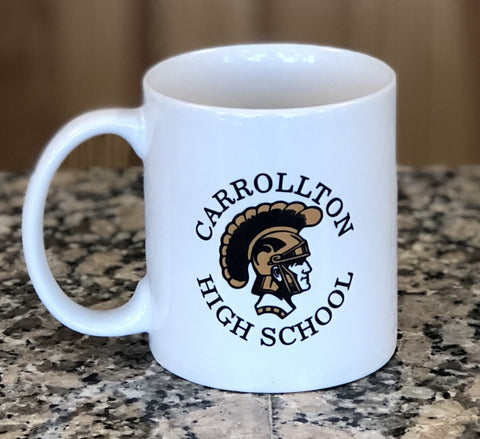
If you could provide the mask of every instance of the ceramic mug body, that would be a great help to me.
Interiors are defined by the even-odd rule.
[[[289,44],[230,46],[176,56],[153,67],[144,78],[144,104],[122,132],[143,159],[144,167],[147,273],[132,301],[138,304],[121,312],[135,324],[122,332],[148,331],[152,354],[160,364],[173,373],[200,384],[223,389],[258,392],[287,392],[326,388],[361,378],[385,364],[394,352],[396,341],[396,177],[395,150],[395,74],[383,62],[357,52],[314,46]],[[38,293],[56,316],[75,329],[90,333],[105,333],[103,329],[91,331],[65,318],[63,308],[46,293]],[[86,321],[95,319],[84,310]],[[37,290],[47,290],[38,283]]]

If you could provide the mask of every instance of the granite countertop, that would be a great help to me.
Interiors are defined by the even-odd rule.
[[[480,167],[466,167],[455,170],[443,168],[399,169],[399,322],[398,349],[392,360],[376,374],[347,385],[315,392],[267,395],[234,393],[210,389],[185,381],[167,372],[152,359],[145,334],[115,338],[85,337],[61,325],[45,309],[34,292],[26,272],[21,251],[20,215],[27,179],[25,175],[0,173],[0,335],[0,438],[254,438],[276,439],[303,438],[459,438],[480,438]],[[60,171],[50,191],[45,221],[46,244],[53,271],[62,287],[81,304],[101,308],[110,308],[126,301],[145,271],[141,169],[131,168],[126,170]]]

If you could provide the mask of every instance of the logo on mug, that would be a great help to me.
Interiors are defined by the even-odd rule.
[[[249,265],[253,267],[256,277],[250,292],[257,297],[255,308],[258,315],[270,313],[283,319],[295,310],[294,296],[310,289],[310,281],[309,276],[312,268],[308,261],[310,254],[308,243],[300,234],[302,228],[316,226],[322,220],[323,214],[321,209],[314,206],[308,207],[300,202],[287,203],[282,201],[271,203],[264,203],[257,206],[248,208],[236,216],[227,226],[221,238],[220,253],[220,262],[223,276],[230,286],[237,289],[245,288],[249,280]]]
[[[303,175],[296,178],[281,171],[273,175],[261,172],[251,181],[240,179],[229,182],[229,189],[221,188],[211,196],[215,204],[203,208],[202,219],[196,220],[195,233],[212,251],[218,252],[217,267],[209,273],[196,278],[201,296],[219,324],[241,340],[247,341],[256,340],[263,347],[290,346],[303,342],[320,333],[321,329],[332,322],[334,315],[345,303],[352,287],[354,272],[349,270],[328,274],[328,278],[318,281],[319,270],[310,259],[318,259],[319,245],[309,244],[303,233],[305,228],[326,227],[325,233],[334,233],[338,239],[345,239],[355,230],[350,212],[346,211],[344,201],[327,185]],[[241,290],[251,295],[252,301],[242,301],[253,313],[230,304],[228,299],[233,290]],[[214,233],[220,219],[237,203],[246,203],[239,213],[227,220],[218,241]],[[297,296],[312,289],[313,284],[316,304],[307,308],[301,306]],[[273,200],[257,204],[251,200],[257,195],[265,196],[271,195]],[[232,290],[217,288],[215,271]],[[285,193],[292,194],[303,200],[281,201]],[[315,275],[315,283],[310,279]]]

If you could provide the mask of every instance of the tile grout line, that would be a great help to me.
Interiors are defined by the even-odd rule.
[[[270,433],[269,438],[272,439],[276,439],[274,438],[273,427],[273,410],[272,399],[271,394],[268,394],[268,400],[267,398],[268,404],[268,418]]]

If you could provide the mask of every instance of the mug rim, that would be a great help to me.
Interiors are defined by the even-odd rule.
[[[226,113],[237,113],[253,115],[257,114],[300,113],[322,112],[330,109],[343,107],[349,105],[362,103],[388,93],[396,87],[396,73],[387,63],[369,54],[349,49],[337,47],[304,43],[295,43],[276,42],[272,43],[252,43],[214,46],[180,53],[166,58],[151,66],[144,75],[142,82],[145,97],[153,97],[183,106]],[[239,53],[247,50],[253,50],[259,53],[264,52],[295,50],[306,52],[328,53],[334,55],[342,55],[362,60],[383,71],[388,78],[383,85],[368,93],[355,97],[344,99],[340,99],[334,102],[306,105],[278,107],[254,107],[222,105],[211,104],[183,98],[161,90],[154,86],[153,76],[170,63],[181,62],[192,58],[224,52],[232,52]]]

